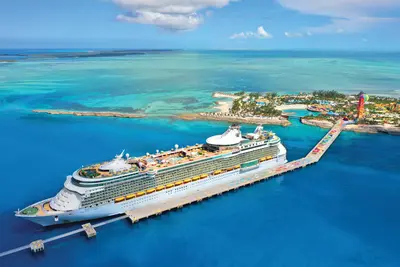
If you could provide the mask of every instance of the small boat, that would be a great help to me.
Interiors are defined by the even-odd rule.
[[[118,197],[114,199],[114,202],[117,203],[125,200],[125,197]]]
[[[147,192],[145,193],[150,194],[156,191],[156,189],[154,188],[152,188],[145,191]]]
[[[159,186],[157,186],[156,189],[157,191],[161,191],[161,190],[165,189],[165,186],[161,185]]]
[[[139,197],[145,195],[145,192],[142,191],[135,194],[137,195],[135,196]]]
[[[132,198],[136,197],[136,194],[130,194],[126,196],[127,201],[128,199],[132,199]]]
[[[183,184],[183,181],[178,181],[173,184],[176,186],[178,186]]]
[[[221,173],[223,171],[221,170],[217,170],[213,172],[213,175],[217,175]]]
[[[174,185],[172,182],[171,184],[167,184],[166,187],[167,189],[170,188],[174,187]]]

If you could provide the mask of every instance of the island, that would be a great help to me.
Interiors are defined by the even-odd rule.
[[[220,101],[216,102],[219,112],[204,112],[193,114],[186,114],[178,115],[178,118],[185,120],[199,120],[222,121],[238,123],[257,124],[265,124],[287,126],[291,124],[287,116],[283,116],[282,109],[276,108],[276,104],[273,100],[274,95],[268,95],[270,94],[263,95],[259,93],[249,93],[241,92],[233,93],[216,92],[212,94],[214,98],[227,98],[233,100],[229,102]]]
[[[128,118],[143,118],[147,116],[143,114],[133,113],[116,112],[110,111],[72,111],[66,110],[40,109],[35,109],[37,110],[32,110],[32,112],[37,113],[43,113],[55,115],[63,115],[84,116],[88,116],[107,117]]]
[[[300,121],[304,124],[325,128],[331,128],[336,120],[341,118],[346,122],[345,131],[361,132],[368,133],[386,133],[396,135],[400,135],[400,102],[398,98],[386,96],[369,96],[362,92],[358,94],[343,94],[334,90],[317,90],[310,93],[282,94],[275,92],[260,93],[254,92],[244,92],[244,91],[232,93],[226,92],[214,92],[212,96],[215,98],[223,98],[225,101],[217,101],[215,108],[219,110],[218,112],[204,112],[193,114],[184,114],[177,116],[181,119],[188,120],[208,120],[233,122],[255,124],[267,124],[287,126],[291,124],[288,119],[294,113],[287,113],[286,110],[308,110],[311,114],[301,117]]]

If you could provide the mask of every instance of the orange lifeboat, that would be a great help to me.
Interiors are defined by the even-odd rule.
[[[161,185],[159,186],[157,186],[156,189],[157,191],[161,191],[161,190],[165,189],[165,186]]]
[[[176,186],[178,186],[183,184],[183,181],[178,181],[173,184]]]
[[[135,195],[137,194],[130,194],[126,196],[126,200],[131,199],[137,196]]]
[[[135,196],[139,197],[145,195],[145,192],[142,191],[135,194],[137,195]]]
[[[150,194],[156,191],[156,189],[152,188],[145,191],[147,192],[145,193]]]
[[[118,197],[114,199],[114,202],[117,203],[125,200],[125,197]]]

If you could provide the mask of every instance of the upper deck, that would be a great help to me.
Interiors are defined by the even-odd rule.
[[[224,137],[232,135],[231,130],[236,130],[239,128],[231,128],[222,135],[213,136],[208,139],[206,144],[198,144],[181,148],[177,145],[169,151],[163,151],[152,154],[147,153],[146,155],[139,157],[131,157],[127,153],[124,158],[123,152],[112,160],[107,162],[98,163],[81,168],[74,173],[74,178],[78,180],[86,182],[111,179],[115,177],[132,173],[141,173],[156,172],[160,170],[185,164],[194,162],[198,162],[206,159],[224,156],[239,152],[244,149],[265,145],[275,145],[279,143],[280,139],[274,133],[265,131],[259,126],[254,133],[243,135],[239,132],[236,142],[232,142],[226,143]],[[224,145],[218,145],[218,140],[223,140],[220,142],[225,142]],[[211,139],[213,143],[208,142]]]

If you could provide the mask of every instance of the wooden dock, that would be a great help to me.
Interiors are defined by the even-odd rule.
[[[173,209],[179,209],[189,204],[199,202],[204,199],[219,195],[258,182],[272,178],[297,169],[306,167],[319,161],[343,130],[343,121],[339,120],[328,132],[307,155],[307,156],[270,169],[257,172],[253,174],[249,177],[243,178],[237,181],[216,185],[210,188],[196,192],[178,199],[171,199],[160,203],[150,204],[144,207],[125,212],[125,214],[93,225],[89,223],[82,225],[82,228],[46,239],[35,241],[28,245],[23,246],[0,253],[1,257],[31,248],[42,248],[44,251],[44,244],[70,236],[78,233],[85,232],[88,238],[96,236],[96,228],[121,220],[129,218],[132,223],[138,222],[139,220],[162,214]]]

